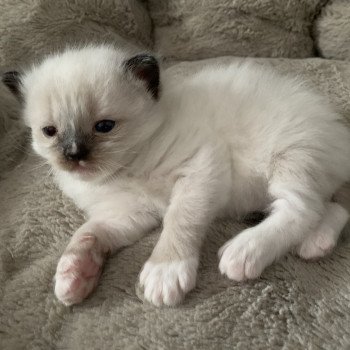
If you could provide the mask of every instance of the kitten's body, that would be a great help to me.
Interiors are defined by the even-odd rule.
[[[147,232],[163,223],[162,236],[139,278],[145,288],[145,298],[157,305],[164,304],[173,305],[179,302],[185,293],[194,287],[200,247],[207,227],[215,217],[226,215],[237,217],[253,211],[267,211],[271,213],[267,219],[253,228],[249,228],[227,243],[221,250],[220,271],[234,280],[258,277],[264,268],[289,250],[296,248],[302,257],[311,258],[323,256],[333,247],[348,217],[348,213],[336,203],[331,203],[332,196],[350,177],[350,135],[340,118],[321,97],[307,89],[300,82],[280,77],[271,71],[248,64],[225,67],[209,67],[194,75],[175,82],[165,73],[162,79],[160,99],[152,102],[138,90],[142,87],[131,81],[130,101],[125,101],[128,97],[116,95],[114,104],[120,103],[124,112],[131,108],[139,123],[126,136],[124,143],[109,146],[109,163],[103,163],[102,170],[98,176],[56,168],[56,177],[60,186],[88,215],[89,219],[74,236],[59,264],[56,276],[56,295],[67,304],[80,301],[91,291],[98,278],[105,253],[130,244]],[[70,91],[66,83],[57,94],[57,85],[52,91],[50,97],[63,110],[84,110],[84,98],[79,98],[79,90],[90,85],[79,80],[82,73],[73,65],[76,60],[88,61],[87,65],[109,73],[111,61],[124,59],[123,54],[108,48],[94,48],[69,53],[65,56],[52,59],[54,66],[64,66],[68,73],[67,82],[76,78],[76,90]],[[34,110],[41,110],[33,99],[43,90],[37,88],[38,72],[33,72],[23,80],[27,98],[26,118],[35,129]],[[46,158],[50,156],[34,130],[34,149]],[[108,99],[98,83],[100,78],[95,76],[97,83],[91,93]],[[106,62],[101,64],[90,57],[94,54]],[[49,82],[42,81],[42,85],[50,92]],[[86,262],[81,266],[75,262],[77,258]],[[73,114],[71,122],[79,125]]]

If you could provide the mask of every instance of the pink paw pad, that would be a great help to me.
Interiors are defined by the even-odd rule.
[[[55,293],[58,299],[67,305],[75,304],[81,302],[84,298],[88,296],[97,284],[102,269],[103,255],[94,236],[84,236],[69,246],[67,251],[62,256],[58,264],[55,279]]]

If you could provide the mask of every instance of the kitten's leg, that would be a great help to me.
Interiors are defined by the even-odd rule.
[[[113,218],[100,218],[97,220],[92,219],[83,225],[76,231],[62,256],[59,260],[55,277],[55,294],[60,301],[67,305],[75,304],[81,302],[86,296],[90,294],[98,282],[106,255],[124,246],[132,244],[144,234],[159,224],[160,220],[152,213],[145,210],[143,212],[137,211]]]
[[[177,181],[173,189],[171,201],[163,221],[164,226],[160,238],[147,262],[146,262],[140,275],[140,283],[144,288],[145,299],[158,306],[165,305],[173,306],[181,302],[185,294],[195,287],[200,247],[208,225],[211,221],[216,203],[213,199],[216,195],[216,181],[213,177],[213,168],[203,152],[196,160],[195,164],[190,165],[191,171]]]
[[[324,206],[322,200],[315,192],[311,192],[308,187],[303,188],[301,184],[296,181],[296,177],[291,179],[287,177],[280,182],[274,182],[269,187],[269,193],[274,200],[272,204],[272,210],[270,216],[266,218],[263,222],[256,226],[245,230],[229,241],[220,249],[219,256],[221,257],[219,267],[221,273],[225,274],[231,279],[238,281],[246,279],[252,279],[258,277],[267,266],[294,247],[300,244],[318,225],[324,210]]]
[[[306,237],[302,244],[298,247],[297,252],[299,256],[305,259],[314,259],[322,257],[331,252],[335,246],[342,230],[346,224],[349,218],[349,213],[342,206],[337,203],[330,202],[326,204],[326,209],[325,214],[320,224],[316,230]]]

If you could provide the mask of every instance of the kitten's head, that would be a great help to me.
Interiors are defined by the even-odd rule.
[[[2,80],[14,93],[20,95],[24,103],[24,119],[32,131],[33,147],[38,154],[47,159],[53,168],[67,171],[87,179],[92,177],[110,174],[121,168],[126,167],[137,151],[161,124],[160,114],[155,112],[159,93],[159,68],[155,58],[145,54],[128,58],[125,53],[109,47],[92,47],[76,50],[72,50],[50,57],[23,76],[19,76],[16,72],[5,73]]]

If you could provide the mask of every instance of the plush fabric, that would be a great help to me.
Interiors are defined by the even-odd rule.
[[[16,0],[0,0],[0,66],[24,65],[34,60],[68,45],[84,44],[94,42],[117,43],[122,46],[129,46],[132,42],[147,47],[152,45],[151,34],[151,22],[144,3],[137,0],[53,0],[32,0],[28,1]]]
[[[17,165],[20,161],[22,152],[27,152],[19,143],[25,138],[25,131],[20,120],[20,107],[13,95],[9,93],[7,87],[0,83],[0,170],[0,182],[4,173],[13,166]],[[1,235],[0,237],[0,246],[1,244]],[[0,224],[0,231],[1,229],[1,222]],[[1,197],[1,191],[0,193],[0,199]]]
[[[80,305],[67,308],[54,299],[52,279],[57,262],[72,233],[83,221],[83,215],[55,186],[47,168],[30,150],[28,141],[16,121],[8,122],[16,124],[16,129],[21,130],[15,139],[10,135],[5,135],[3,142],[9,145],[8,152],[16,161],[1,167],[0,178],[0,289],[0,346],[1,350],[38,349],[219,349],[347,349],[350,344],[350,283],[350,233],[349,226],[339,245],[331,256],[316,262],[305,262],[291,254],[267,269],[259,280],[243,283],[235,283],[219,275],[218,268],[217,250],[225,241],[244,228],[243,224],[226,221],[215,222],[210,229],[203,251],[197,287],[178,308],[158,308],[143,302],[137,297],[138,291],[135,287],[139,271],[151,252],[159,233],[154,232],[134,245],[124,249],[108,260],[97,290]],[[317,59],[301,60],[255,59],[258,64],[271,65],[283,73],[298,74],[332,100],[347,120],[350,120],[350,65],[343,62]],[[199,62],[179,63],[168,68],[176,80],[199,69],[205,64],[228,64],[236,59],[228,57]]]
[[[29,134],[20,120],[20,106],[4,86],[0,85],[0,350],[162,349],[350,349],[350,226],[345,230],[341,241],[333,254],[317,262],[305,262],[290,254],[269,268],[255,282],[235,283],[218,274],[217,250],[227,240],[245,227],[242,223],[223,221],[212,223],[203,251],[197,286],[178,308],[158,308],[143,302],[136,284],[139,272],[155,244],[159,231],[154,232],[134,245],[124,249],[108,260],[96,291],[80,305],[65,307],[57,301],[53,293],[53,278],[57,262],[72,234],[84,221],[83,215],[70,200],[63,196],[53,181],[48,166],[31,151]],[[139,44],[152,47],[152,28],[147,12],[148,5],[154,20],[155,48],[167,56],[194,60],[198,57],[217,57],[209,60],[189,62],[165,61],[174,80],[196,71],[206,64],[226,64],[244,58],[218,57],[223,54],[306,57],[313,54],[311,38],[309,34],[310,24],[322,2],[314,0],[200,1],[163,1],[149,0],[149,4],[134,0],[77,0],[71,1],[27,0],[0,0],[0,64],[3,69],[25,66],[47,54],[68,44],[110,41],[118,45]],[[258,64],[271,65],[283,73],[302,76],[313,88],[325,94],[344,117],[344,121],[350,124],[350,62],[312,58],[308,59],[253,59]],[[350,206],[349,199],[343,198],[344,203]]]
[[[346,0],[333,0],[324,7],[320,16],[315,23],[315,34],[318,50],[321,55],[326,58],[330,58],[350,60],[350,1]]]
[[[189,1],[185,0],[149,0],[150,13],[154,23],[155,50],[166,57],[186,60],[199,59],[224,55],[271,57],[309,57],[314,55],[313,41],[311,35],[312,22],[325,0],[291,0],[287,1],[273,0],[193,0]]]

